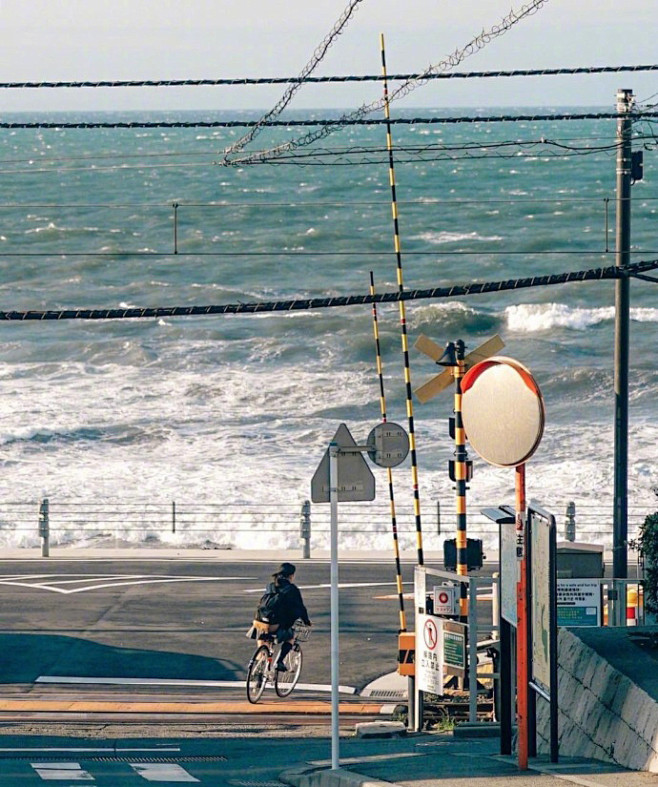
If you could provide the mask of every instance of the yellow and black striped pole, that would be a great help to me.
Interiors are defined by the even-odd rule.
[[[393,481],[392,468],[387,466],[387,478],[388,482],[394,556],[396,569],[396,580],[399,605],[399,632],[406,632],[406,619],[404,607],[403,585],[402,581],[395,500]],[[387,423],[386,402],[383,375],[383,371],[376,302],[373,301],[372,307],[373,321],[373,328],[376,351],[376,367],[378,376],[380,392],[380,406],[382,422]],[[375,295],[373,271],[370,271],[370,291],[371,297]]]
[[[463,341],[459,340],[455,344],[455,365],[451,368],[455,382],[454,405],[454,415],[455,421],[454,432],[455,448],[454,479],[456,486],[456,562],[457,573],[464,576],[468,575],[467,524],[466,499],[466,485],[469,478],[469,466],[466,445],[466,438],[462,416],[462,396],[461,383],[466,370],[464,355],[465,346]],[[460,604],[460,617],[466,620],[468,612],[467,588],[465,583],[461,583]]]
[[[406,400],[412,476],[414,507],[418,560],[418,565],[424,565],[417,459],[415,436],[408,344],[405,303],[400,299],[399,306],[406,393]],[[398,289],[400,293],[404,291],[396,189],[388,91],[387,75],[383,34],[380,34],[380,39],[385,117],[386,125],[392,212],[394,231],[394,245],[396,256]]]

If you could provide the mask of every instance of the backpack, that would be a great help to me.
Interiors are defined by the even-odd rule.
[[[258,605],[256,616],[257,620],[264,622],[274,623],[279,622],[277,618],[285,603],[279,588],[271,584],[261,598]]]

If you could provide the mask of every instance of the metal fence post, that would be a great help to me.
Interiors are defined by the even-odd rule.
[[[575,542],[576,534],[576,519],[575,521],[576,506],[574,501],[570,501],[567,505],[566,509],[565,528],[564,534],[566,541]]]
[[[302,504],[300,522],[300,536],[302,540],[302,559],[310,559],[311,555],[311,547],[310,543],[311,533],[311,504],[309,500],[305,500]]]
[[[176,533],[176,502],[172,500],[172,533]]]
[[[44,498],[41,503],[39,511],[39,535],[42,539],[42,557],[49,557],[49,498]]]

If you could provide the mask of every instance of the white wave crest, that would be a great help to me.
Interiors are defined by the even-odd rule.
[[[614,320],[615,312],[614,307],[585,308],[579,307],[570,307],[565,304],[555,303],[545,304],[520,304],[505,308],[505,317],[508,329],[512,331],[524,333],[535,333],[550,330],[554,328],[566,328],[574,330],[584,330],[591,326]],[[632,308],[630,312],[630,319],[639,322],[658,322],[658,308]]]
[[[438,245],[448,243],[453,243],[463,241],[500,241],[504,239],[500,236],[494,235],[489,236],[481,235],[476,232],[470,232],[466,233],[443,231],[426,231],[416,237],[428,243]]]

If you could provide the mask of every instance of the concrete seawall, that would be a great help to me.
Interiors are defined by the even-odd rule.
[[[561,629],[559,633],[559,735],[560,755],[593,758],[617,764],[627,768],[658,773],[658,626],[636,628],[587,629],[583,628]],[[539,750],[548,751],[548,716],[546,704],[542,700],[538,705]]]

